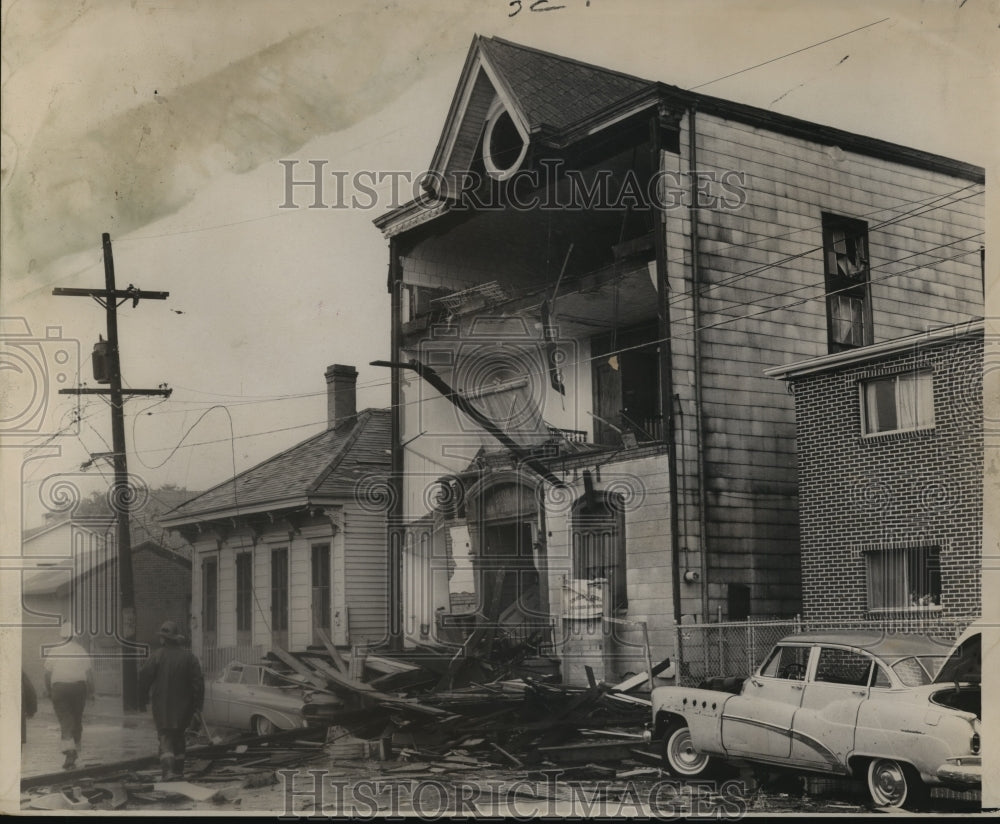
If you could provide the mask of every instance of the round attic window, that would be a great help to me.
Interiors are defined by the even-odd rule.
[[[527,152],[527,143],[508,112],[500,105],[489,117],[483,142],[483,159],[487,172],[493,177],[499,180],[505,180],[517,171]]]

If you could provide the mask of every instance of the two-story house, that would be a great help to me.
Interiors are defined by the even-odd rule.
[[[981,613],[981,566],[983,535],[983,384],[984,324],[981,319],[769,369],[767,374],[787,381],[793,391],[796,408],[804,619],[808,622],[836,621],[881,622],[931,628],[954,620],[966,623]]]
[[[419,197],[374,221],[389,241],[393,458],[391,629],[396,642],[432,639],[445,624],[495,622],[539,631],[560,655],[578,623],[598,618],[645,623],[654,659],[672,654],[674,623],[797,613],[801,607],[794,399],[764,368],[855,349],[983,315],[983,170],[966,163],[606,69],[493,38],[474,38]],[[609,672],[640,671],[635,624],[617,624],[611,643],[622,655]]]

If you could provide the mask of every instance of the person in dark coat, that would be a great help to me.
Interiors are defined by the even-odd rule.
[[[32,718],[36,713],[38,708],[37,701],[37,694],[33,685],[22,669],[21,723],[21,743],[23,747],[27,740],[26,734],[27,724],[27,719]]]
[[[204,682],[201,666],[196,656],[189,650],[181,646],[184,636],[179,633],[177,623],[167,620],[158,631],[162,645],[141,668],[139,676],[139,696],[143,710],[150,697],[152,713],[158,736],[162,775],[163,779],[177,779],[183,777],[186,747],[185,732],[196,713],[201,711],[204,697]]]

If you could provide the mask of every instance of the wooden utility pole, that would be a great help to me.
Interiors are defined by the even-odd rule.
[[[124,420],[124,396],[154,395],[171,396],[171,389],[130,389],[123,392],[117,325],[117,307],[129,299],[135,308],[140,299],[163,300],[169,296],[169,292],[151,292],[139,290],[130,284],[126,290],[116,289],[110,234],[104,233],[102,237],[105,278],[105,289],[54,288],[53,295],[92,297],[106,309],[109,377],[109,386],[105,389],[78,388],[60,390],[60,394],[101,394],[110,396],[114,479],[110,500],[116,511],[120,608],[120,625],[116,629],[117,639],[124,648],[122,658],[122,701],[124,710],[139,710],[137,660],[130,647],[135,647],[136,621],[130,530],[130,505],[133,492],[130,486],[127,465]]]

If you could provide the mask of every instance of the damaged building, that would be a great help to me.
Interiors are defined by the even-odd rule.
[[[797,614],[801,606],[794,400],[764,369],[868,345],[983,315],[983,169],[965,163],[605,69],[494,38],[474,39],[419,198],[375,220],[389,242],[392,346],[392,455],[390,631],[397,643],[462,643],[483,627],[500,642],[527,644],[561,662],[566,680],[580,680],[584,663],[608,679],[643,670],[646,641],[656,662],[673,654],[676,624]]]

